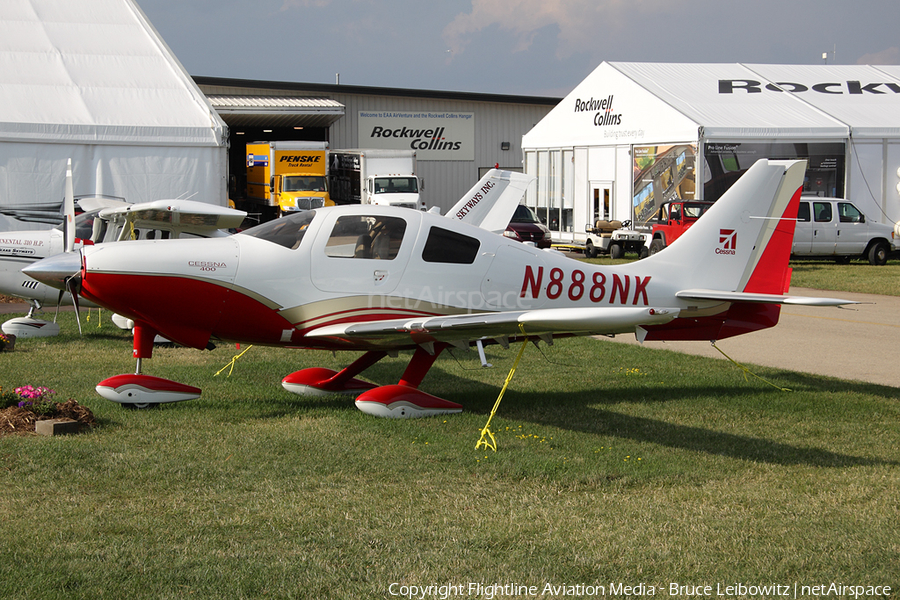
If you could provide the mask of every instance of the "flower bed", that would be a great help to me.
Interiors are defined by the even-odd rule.
[[[54,390],[44,387],[23,386],[18,388],[13,392],[7,392],[0,389],[0,435],[33,433],[35,429],[35,422],[46,419],[67,419],[79,422],[86,426],[92,426],[96,422],[93,414],[88,408],[71,399],[61,403],[53,400]]]

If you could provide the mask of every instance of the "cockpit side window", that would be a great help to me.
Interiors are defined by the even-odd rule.
[[[325,247],[325,255],[331,257],[373,259],[380,260],[392,260],[397,256],[407,225],[404,219],[397,217],[379,216],[349,215],[339,217],[336,222]]]
[[[286,217],[272,220],[247,230],[238,235],[247,235],[269,241],[289,249],[294,249],[298,248],[311,222],[316,215],[316,211],[306,211]]]

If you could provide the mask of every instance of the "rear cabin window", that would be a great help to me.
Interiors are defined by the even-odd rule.
[[[339,217],[326,244],[325,252],[328,257],[392,260],[398,255],[406,227],[406,221],[400,217],[370,216],[351,215]]]
[[[798,215],[797,219],[801,222],[810,222],[810,210],[808,202],[800,202],[798,209]]]
[[[832,204],[829,202],[814,202],[813,205],[814,213],[816,222],[831,222],[832,218]]]
[[[474,238],[438,227],[431,227],[425,245],[422,256],[423,261],[434,263],[473,264],[480,248],[480,241]]]

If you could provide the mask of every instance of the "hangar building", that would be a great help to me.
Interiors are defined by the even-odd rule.
[[[238,189],[245,171],[246,142],[291,139],[328,141],[331,148],[415,148],[426,203],[448,209],[478,180],[481,172],[495,165],[520,171],[522,167],[521,138],[559,102],[559,98],[548,98],[339,85],[307,84],[190,77],[134,0],[10,0],[0,16],[0,210],[16,213],[37,209],[55,210],[62,201],[66,160],[73,158],[75,195],[106,194],[137,202],[182,196],[223,206],[230,194]],[[0,231],[34,226],[0,215]]]
[[[584,225],[603,218],[644,222],[655,214],[654,206],[674,198],[715,200],[758,158],[786,159],[804,158],[809,160],[804,193],[849,198],[871,219],[894,224],[900,216],[900,66],[883,66],[612,63],[604,61],[522,139],[526,172],[538,176],[538,185],[528,192],[526,201],[548,223],[557,241],[583,241]]]
[[[486,170],[496,165],[509,170],[522,171],[521,137],[550,112],[560,99],[554,98],[445,91],[418,90],[332,84],[278,82],[205,77],[194,77],[196,82],[229,127],[229,192],[234,198],[241,193],[246,159],[245,144],[260,141],[297,140],[327,141],[331,149],[362,148],[416,149],[418,173],[424,183],[423,197],[427,205],[448,209],[465,194]]]
[[[0,13],[0,180],[0,208],[18,210],[58,207],[62,203],[67,159],[72,158],[75,195],[102,194],[117,196],[133,202],[189,196],[196,200],[224,205],[226,188],[226,127],[133,0],[93,0],[84,3],[65,0],[8,0]],[[0,216],[4,231],[22,226],[22,222]]]

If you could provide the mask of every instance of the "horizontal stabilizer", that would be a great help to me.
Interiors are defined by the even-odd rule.
[[[859,302],[848,300],[831,298],[792,296],[758,293],[732,292],[698,289],[678,291],[675,297],[686,300],[699,300],[729,302],[738,302],[817,306],[839,306],[851,304],[858,304]]]

